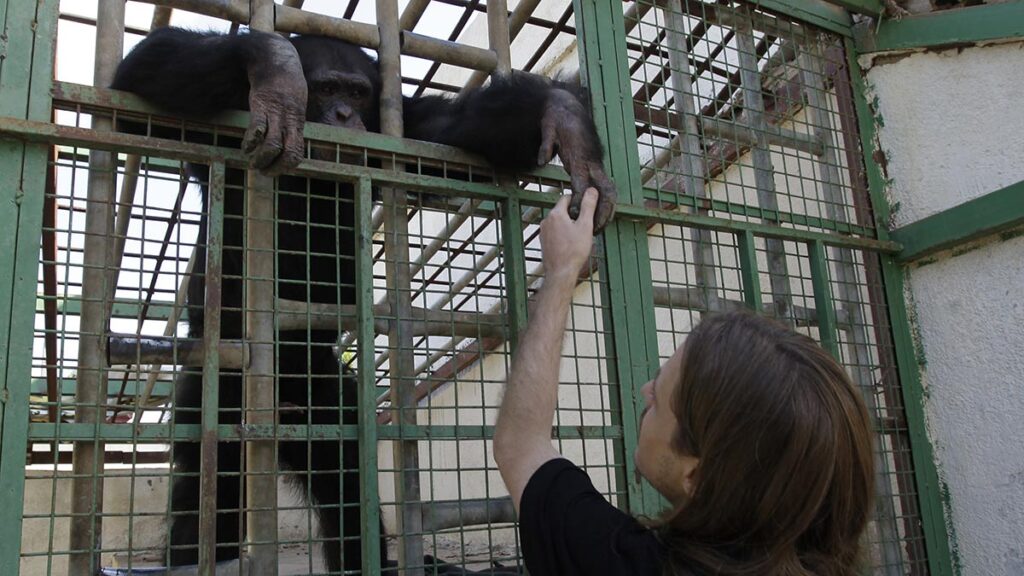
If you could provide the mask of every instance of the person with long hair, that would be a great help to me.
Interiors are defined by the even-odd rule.
[[[564,197],[540,225],[545,276],[511,366],[494,436],[494,456],[518,515],[523,558],[531,576],[616,575],[686,575],[853,576],[860,573],[861,538],[872,512],[874,481],[871,424],[864,402],[842,367],[814,341],[769,318],[745,311],[706,316],[642,390],[644,407],[634,459],[637,471],[670,503],[658,519],[638,519],[612,506],[595,488],[585,472],[561,456],[551,443],[551,428],[557,401],[558,373],[565,327],[579,270],[587,263],[592,247],[592,214],[597,201],[596,191],[587,191],[577,220],[570,217]]]

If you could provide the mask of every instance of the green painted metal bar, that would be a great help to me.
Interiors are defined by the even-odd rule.
[[[380,517],[378,475],[378,427],[376,421],[375,351],[374,312],[373,264],[372,185],[368,178],[360,178],[355,197],[356,233],[356,295],[357,315],[359,320],[357,357],[359,458],[361,465],[359,470],[361,507],[360,512],[362,527],[362,574],[379,574],[381,570],[380,561]]]
[[[856,28],[856,45],[859,53],[865,53],[923,48],[936,48],[968,46],[984,42],[1024,39],[1024,2],[1012,1],[960,8],[906,17],[899,19],[884,19],[879,24],[863,25]]]
[[[624,436],[621,448],[623,474],[617,475],[617,481],[626,483],[628,500],[625,504],[630,511],[654,515],[661,509],[661,502],[653,488],[637,481],[633,456],[638,441],[639,415],[642,403],[638,389],[653,375],[659,364],[646,223],[629,222],[620,217],[603,234],[605,256],[600,273],[602,280],[602,302],[608,307],[614,350],[610,371],[617,375],[621,420]],[[606,168],[617,185],[621,202],[641,205],[643,201],[637,141],[619,136],[633,132],[635,126],[622,4],[613,0],[574,0],[582,57],[581,76],[589,87],[596,125],[606,148]]]
[[[813,0],[753,0],[752,4],[757,7],[788,16],[798,21],[805,22],[831,32],[845,36],[853,35],[851,29],[853,23],[852,18],[847,10],[865,14],[881,14],[881,2],[877,0],[829,0],[825,1]],[[872,12],[877,4],[879,7],[876,12]]]
[[[80,128],[0,117],[0,135],[6,134],[25,141],[59,143],[126,152],[156,155],[197,162],[222,161],[233,166],[246,166],[248,161],[240,150],[185,143],[124,134],[113,135]],[[511,187],[462,181],[317,160],[304,160],[292,173],[301,176],[353,181],[365,176],[380,184],[392,185],[415,191],[427,191],[439,195],[452,195],[498,201],[514,196],[524,205],[551,207],[558,199],[554,195]],[[632,204],[626,198],[618,205],[616,216],[618,220],[634,219],[648,223],[669,223],[730,232],[750,230],[759,236],[802,241],[820,239],[828,245],[872,250],[884,253],[898,253],[903,246],[894,241],[819,233],[767,224],[760,224],[665,210],[651,209]]]
[[[198,441],[202,436],[201,424],[147,424],[134,431],[132,425],[118,424],[100,424],[52,423],[44,422],[28,424],[28,440],[35,442],[59,440],[68,442],[91,439],[98,437],[110,442],[127,443],[135,440],[145,442]],[[242,427],[227,424],[218,426],[217,433],[221,441],[274,439],[285,441],[356,439],[362,434],[359,425],[254,425]],[[492,439],[494,427],[489,425],[406,425],[390,424],[377,427],[377,439],[386,441],[400,439],[439,440]],[[587,425],[583,426],[554,426],[553,438],[570,439],[620,439],[624,437],[623,427],[616,425],[601,426]]]
[[[111,318],[138,319],[145,304],[142,300],[129,301],[121,299],[113,304]],[[82,300],[80,296],[58,296],[54,299],[57,304],[57,313],[62,315],[77,316],[81,314]],[[173,310],[173,304],[150,304],[146,310],[145,320],[168,320]],[[36,311],[40,313],[44,311],[45,302],[49,298],[42,294],[36,294]]]
[[[944,250],[954,249],[979,239],[1024,226],[1024,180],[897,229],[891,231],[891,237],[905,246],[897,256],[897,261],[904,262],[918,260]]]
[[[825,231],[862,236],[872,238],[876,236],[874,229],[847,222],[834,220],[829,218],[769,209],[751,205],[708,198],[700,198],[687,194],[679,194],[663,190],[645,188],[644,196],[647,201],[662,202],[669,201],[681,207],[699,208],[746,217],[780,222],[781,223],[820,229]]]
[[[6,232],[0,236],[0,537],[0,574],[19,575],[25,487],[25,455],[27,450],[33,333],[35,314],[33,298],[37,288],[39,250],[42,227],[46,172],[48,168],[48,146],[1,141],[0,150],[0,201],[5,207],[0,213],[0,225]],[[4,56],[0,61],[0,115],[42,121],[49,121],[51,105],[49,86],[52,81],[58,11],[58,0],[38,0],[34,2],[0,2],[0,51]]]
[[[808,243],[811,277],[816,311],[818,320],[819,339],[821,346],[831,353],[835,358],[840,359],[835,307],[830,282],[829,265],[824,244],[818,240]]]
[[[224,163],[213,163],[210,168],[210,176],[208,200],[208,234],[206,239],[205,306],[203,339],[204,355],[201,413],[200,503],[199,508],[199,570],[201,576],[212,576],[215,572],[217,535],[216,528],[217,489],[219,402],[219,383],[220,358],[217,352],[220,338],[222,287],[223,281],[222,272],[224,229],[225,169]]]
[[[488,173],[491,169],[490,165],[484,158],[455,147],[375,133],[308,122],[304,126],[304,137],[308,139],[354,147],[364,147],[383,154],[399,154],[422,160],[447,161],[481,168],[481,173]],[[116,109],[120,111],[154,115],[167,119],[167,112],[130,93],[59,81],[54,83],[55,106],[75,111],[76,107],[63,105],[64,102],[75,105],[81,104],[95,107],[99,110]],[[249,113],[241,111],[229,111],[198,121],[189,123],[190,127],[214,126],[238,129],[239,137],[249,124]],[[548,165],[530,172],[545,179],[568,182],[568,177],[562,168]]]
[[[508,339],[510,350],[514,353],[518,346],[519,334],[526,328],[527,314],[527,277],[525,263],[522,210],[520,202],[515,198],[509,198],[502,206],[502,240],[504,248],[502,259],[505,275],[507,306],[506,314],[509,322]]]
[[[946,511],[932,446],[928,436],[924,411],[925,396],[904,295],[904,271],[891,255],[881,254],[880,258],[882,275],[905,414],[907,421],[919,505],[929,572],[936,576],[953,576],[955,562],[947,529]],[[888,223],[891,212],[885,192],[885,182],[879,165],[871,159],[877,146],[874,115],[866,97],[867,89],[854,44],[850,39],[845,44],[870,194],[876,223]],[[877,226],[882,240],[888,240],[887,227]]]
[[[739,261],[744,300],[748,306],[759,312],[764,310],[760,284],[760,274],[757,263],[756,244],[753,233],[748,230],[736,233],[739,256]]]
[[[144,375],[138,379],[129,379],[123,392],[127,396],[132,396],[140,393],[146,387]],[[63,378],[58,380],[58,388],[59,394],[72,397],[78,382],[72,378]],[[30,395],[45,395],[47,391],[47,381],[42,378],[33,378],[31,382]],[[157,383],[151,395],[158,397],[167,397],[171,392],[171,385],[169,381]],[[116,396],[121,388],[121,380],[108,380],[107,396]]]

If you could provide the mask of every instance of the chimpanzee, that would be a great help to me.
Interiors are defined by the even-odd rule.
[[[313,36],[285,37],[255,31],[232,35],[165,28],[154,31],[134,48],[119,67],[112,88],[136,93],[173,114],[202,117],[228,109],[250,110],[250,125],[241,144],[253,167],[273,176],[295,167],[304,156],[303,126],[305,121],[379,132],[380,75],[376,61],[356,46],[336,39]],[[594,186],[602,193],[594,228],[600,231],[613,215],[616,189],[603,170],[601,148],[593,122],[573,88],[523,73],[515,73],[453,99],[436,96],[403,99],[404,136],[461,147],[486,157],[498,171],[514,174],[548,162],[557,153],[570,176],[576,207],[587,187]],[[328,304],[354,304],[353,187],[335,182],[280,175],[277,184],[277,298]],[[361,563],[357,441],[280,442],[278,449],[281,466],[295,472],[299,490],[318,515],[325,564],[330,571],[357,570]],[[339,334],[319,329],[277,332],[277,396],[281,424],[353,424],[356,400],[351,374],[341,369],[332,349]],[[226,177],[221,338],[243,338],[243,170],[229,169]],[[199,444],[175,443],[169,561],[173,565],[195,564],[198,558]],[[242,533],[239,510],[243,503],[240,442],[221,442],[218,447],[217,518],[217,561],[237,557]],[[202,378],[196,369],[175,383],[175,422],[196,424],[200,421]],[[220,380],[220,424],[241,423],[242,379],[238,371],[223,371]],[[203,336],[204,278],[198,273],[190,278],[188,317],[190,336]],[[205,270],[206,217],[201,219],[195,271]],[[189,176],[207,183],[209,168],[190,164]],[[203,141],[210,136],[185,135],[191,141]],[[151,136],[166,135],[151,126]],[[383,541],[382,562],[387,563]],[[202,185],[204,204],[208,193]]]

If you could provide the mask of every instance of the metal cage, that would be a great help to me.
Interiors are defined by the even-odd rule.
[[[817,339],[849,369],[877,425],[878,504],[868,537],[872,574],[947,573],[948,551],[921,411],[920,390],[893,243],[882,224],[888,211],[870,153],[874,129],[852,43],[850,14],[822,2],[520,0],[510,11],[503,0],[378,0],[374,10],[353,0],[317,12],[299,0],[155,0],[152,15],[132,1],[101,0],[95,14],[58,0],[0,1],[5,28],[0,63],[0,220],[7,232],[0,254],[0,377],[3,390],[0,445],[0,574],[125,574],[168,562],[171,502],[174,450],[200,449],[198,573],[322,573],[314,512],[286,487],[297,476],[332,472],[359,480],[360,517],[362,564],[344,570],[380,574],[378,527],[383,516],[392,556],[406,574],[430,574],[425,554],[465,568],[521,565],[511,507],[491,455],[490,441],[502,384],[541,271],[537,224],[569,182],[557,165],[506,180],[469,152],[401,138],[400,94],[457,93],[515,69],[581,81],[587,88],[621,203],[577,288],[569,327],[554,437],[561,451],[583,467],[614,504],[636,514],[657,515],[664,502],[634,474],[641,387],[704,314],[747,306],[774,316]],[[377,52],[384,81],[381,135],[307,124],[307,157],[294,174],[350,187],[348,196],[312,187],[298,194],[253,171],[239,182],[226,175],[247,165],[242,152],[218,143],[243,133],[248,116],[234,111],[212,119],[174,118],[134,96],[106,89],[127,42],[172,21],[172,13],[211,17],[225,30],[251,29],[338,37]],[[216,565],[217,482],[242,482],[244,495],[233,510],[242,565]],[[282,469],[279,453],[347,442],[359,442],[357,469]],[[339,364],[334,375],[278,373],[278,355],[329,347]],[[284,257],[353,270],[352,284],[281,279],[277,271]],[[205,277],[204,338],[190,338],[183,324],[187,279]],[[355,388],[356,403],[332,405],[334,423],[321,423],[314,397],[325,381]],[[202,402],[190,414],[172,400],[185,373],[203,375]],[[178,129],[178,140],[118,133],[113,128],[120,119]],[[60,65],[75,55],[80,37],[95,42],[95,78]],[[200,202],[184,163],[208,164],[209,202]],[[243,447],[240,470],[218,469],[218,445]],[[351,213],[352,224],[329,226],[309,216],[323,209]],[[324,304],[309,296],[316,290],[350,293],[353,304]],[[295,195],[308,209],[300,216],[275,210],[281,195]],[[221,387],[240,383],[241,407],[219,406]],[[226,282],[245,292],[242,307],[219,306]],[[306,406],[280,400],[283,384],[306,387]],[[225,251],[225,230],[244,230],[244,246]],[[239,334],[220,335],[223,314],[239,319]],[[280,235],[289,225],[304,232],[298,248]],[[225,258],[240,258],[241,276],[223,272]],[[186,133],[208,134],[213,145],[189,143]],[[317,249],[325,234],[335,239],[326,253]]]

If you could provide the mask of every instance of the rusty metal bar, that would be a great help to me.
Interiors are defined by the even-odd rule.
[[[487,18],[489,45],[491,51],[495,53],[497,61],[493,74],[506,75],[511,72],[511,58],[510,49],[511,35],[509,25],[509,17],[506,0],[487,0]]]
[[[397,411],[395,420],[401,424],[416,424],[413,337],[407,323],[411,315],[411,283],[408,239],[407,200],[404,191],[389,187],[382,190],[384,218],[383,226],[386,260],[386,289],[396,321],[388,335],[389,348],[393,353],[390,362],[390,374],[393,406]],[[422,576],[423,547],[418,442],[414,440],[397,440],[394,445],[394,464],[399,473],[395,486],[397,507],[398,565],[403,574],[410,576]],[[397,0],[376,0],[376,13],[380,31],[380,46],[378,53],[382,80],[381,99],[381,129],[385,135],[398,136],[403,135],[400,50],[402,45],[413,34],[400,31]],[[391,163],[385,169],[400,170],[400,166]]]
[[[57,370],[58,357],[57,288],[57,246],[56,227],[57,215],[56,182],[56,146],[51,146],[49,150],[46,178],[42,228],[42,258],[44,297],[44,311],[46,374],[48,413],[48,422],[58,422],[59,406],[62,394],[59,388]]]
[[[182,338],[163,336],[140,336],[133,334],[120,334],[114,333],[107,338],[107,355],[105,360],[109,366],[148,364],[159,364],[193,366],[202,366],[205,360],[205,354],[201,340],[192,338]],[[228,341],[221,341],[217,348],[220,359],[221,368],[234,369],[244,369],[250,365],[251,346],[248,342]]]
[[[409,306],[408,315],[398,319],[387,302],[373,306],[375,334],[387,334],[394,327],[394,323],[400,320],[414,336],[440,335],[491,336],[505,336],[502,315],[471,312],[453,312]],[[357,306],[323,304],[277,299],[277,316],[278,330],[303,330],[308,328],[315,330],[355,330],[358,326],[356,316]]]
[[[680,168],[686,193],[697,198],[706,198],[704,162],[699,131],[699,119],[692,84],[693,79],[690,68],[690,56],[686,35],[685,16],[673,9],[663,9],[667,24],[665,31],[669,52],[671,90],[676,111],[682,118],[682,129],[679,135],[681,145]],[[694,257],[698,285],[710,309],[716,307],[719,296],[718,281],[715,268],[714,235],[709,229],[691,228],[689,233],[694,244]],[[707,214],[707,210],[698,207],[693,209],[696,214]]]
[[[245,200],[244,314],[245,320],[245,339],[251,348],[249,368],[243,373],[244,395],[243,423],[247,426],[275,426],[275,351],[274,300],[276,271],[275,266],[275,203],[274,180],[254,170],[248,170]],[[245,441],[246,541],[252,576],[275,576],[278,570],[277,527],[277,444],[275,438]],[[249,24],[252,29],[268,32],[274,32],[274,4],[272,0],[252,0],[252,18]]]
[[[203,389],[201,407],[201,450],[200,473],[199,538],[199,569],[201,576],[211,576],[215,574],[217,538],[216,522],[217,510],[218,426],[220,357],[219,352],[223,277],[222,270],[224,231],[225,164],[213,163],[210,167],[208,202],[208,238],[198,240],[206,243],[205,304],[203,343]]]
[[[516,521],[515,512],[510,498],[490,498],[427,502],[423,504],[423,525],[426,532],[466,526],[503,523],[512,523]]]
[[[507,20],[508,37],[507,37],[509,48],[511,43],[518,35],[539,4],[541,0],[521,0]],[[474,71],[463,87],[463,91],[481,86],[487,77],[486,73],[479,71]],[[491,49],[497,51],[493,37],[491,40]],[[504,0],[501,2],[503,10],[507,10],[507,5]],[[489,2],[488,7],[488,14],[490,18],[492,8]],[[493,25],[489,19],[489,32]]]
[[[744,116],[748,125],[759,135],[763,135],[768,125],[765,118],[762,86],[750,17],[741,19],[736,29],[741,88],[744,105]],[[765,309],[773,311],[776,317],[791,324],[795,322],[792,311],[792,296],[787,267],[787,258],[783,242],[775,238],[765,238],[769,278],[773,302],[771,307]],[[767,211],[779,211],[771,155],[763,136],[759,136],[759,143],[751,148],[751,153],[759,207]]]
[[[177,9],[236,22],[249,22],[249,8],[250,0],[138,0],[139,2],[151,4],[170,9]]]
[[[409,31],[413,30],[431,1],[429,0],[410,0],[400,17],[399,24],[399,29]]]
[[[85,241],[83,259],[83,299],[81,317],[75,416],[76,423],[99,424],[104,420],[105,409],[100,406],[105,402],[107,392],[105,363],[106,333],[108,325],[105,302],[109,293],[105,284],[107,280],[107,267],[111,265],[110,240],[113,230],[112,205],[116,187],[116,154],[92,149],[90,153]],[[73,449],[71,509],[68,570],[74,574],[92,574],[98,571],[102,546],[103,479],[104,444],[98,439],[76,442]],[[96,85],[110,85],[123,53],[124,17],[125,5],[122,0],[99,0],[94,77]],[[97,116],[93,118],[92,130],[110,132],[114,128],[110,119]]]
[[[830,247],[834,263],[833,278],[838,291],[837,318],[840,312],[848,316],[846,349],[849,356],[847,360],[854,381],[858,386],[871,414],[879,418],[883,413],[876,397],[871,353],[872,343],[867,331],[868,325],[853,252],[847,248]],[[813,42],[806,45],[800,59],[808,121],[814,133],[825,145],[825,151],[817,160],[821,178],[820,185],[829,218],[835,221],[846,222],[848,218],[845,210],[838,149],[833,137],[833,129],[823,77],[822,54],[818,42]],[[879,534],[877,545],[881,548],[882,557],[881,566],[885,573],[894,576],[902,572],[903,563],[896,520],[899,516],[894,506],[894,494],[888,462],[884,450],[875,450],[876,480],[878,520],[875,524]]]
[[[463,12],[448,36],[448,41],[454,43],[456,42],[467,24],[469,23],[474,13],[474,9],[480,5],[480,0],[472,0],[463,7]],[[440,68],[441,62],[435,61],[431,65],[419,83],[413,96],[420,96],[424,93],[426,84],[432,81],[434,76]]]

